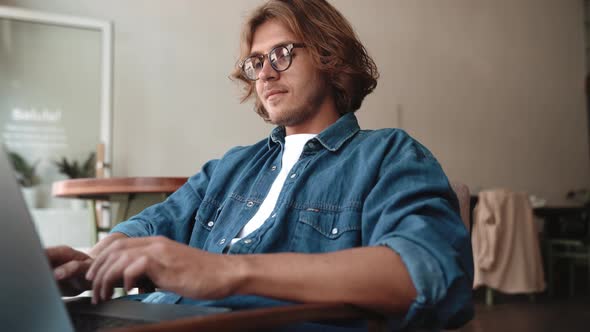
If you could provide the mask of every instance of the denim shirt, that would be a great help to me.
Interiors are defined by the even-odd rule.
[[[197,174],[163,202],[150,207],[112,229],[132,237],[161,235],[196,248],[216,253],[241,254],[290,252],[307,253],[322,253],[363,246],[385,246],[399,254],[407,268],[418,294],[406,315],[394,324],[399,327],[450,327],[460,325],[472,318],[471,287],[473,280],[473,264],[469,234],[461,221],[457,199],[440,165],[427,149],[403,131],[398,129],[360,130],[355,114],[348,113],[307,143],[285,182],[273,212],[261,227],[226,250],[227,246],[259,208],[281,168],[281,158],[284,147],[285,130],[282,126],[274,129],[269,138],[250,146],[233,148],[220,159],[207,162]],[[180,296],[172,293],[154,293],[150,298],[153,302],[182,303]],[[240,296],[229,301],[240,307]],[[253,297],[243,297],[245,303]],[[258,303],[253,301],[245,307]]]

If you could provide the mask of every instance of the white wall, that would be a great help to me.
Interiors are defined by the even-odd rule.
[[[382,75],[376,92],[368,98],[358,115],[365,128],[402,126],[435,153],[450,177],[477,189],[500,186],[527,191],[559,202],[568,189],[590,187],[590,167],[584,92],[585,59],[582,0],[332,0],[333,4],[348,17],[377,63]],[[251,104],[238,104],[238,88],[227,77],[236,61],[240,25],[247,12],[261,1],[118,0],[0,0],[0,3],[53,12],[112,20],[115,28],[114,127],[114,174],[118,176],[133,175],[191,175],[206,161],[219,156],[233,145],[253,143],[271,131],[251,110]]]

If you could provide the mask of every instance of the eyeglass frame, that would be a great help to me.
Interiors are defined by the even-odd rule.
[[[271,66],[276,72],[283,72],[289,69],[292,64],[292,53],[293,49],[298,48],[306,48],[305,44],[301,43],[289,43],[282,45],[278,45],[272,48],[268,53],[264,54],[257,54],[251,55],[245,58],[239,62],[238,66],[240,69],[243,77],[250,81],[257,81],[259,78],[259,73],[255,79],[249,78],[246,73],[244,67],[245,64],[248,59],[256,58],[260,60],[263,68],[264,64],[265,58],[268,58]],[[289,57],[289,63],[285,69],[280,70],[276,68],[272,61],[270,61],[269,55],[279,48],[283,48],[287,49]]]

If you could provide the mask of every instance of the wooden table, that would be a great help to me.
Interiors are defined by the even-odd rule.
[[[175,191],[187,181],[187,177],[129,177],[125,178],[95,178],[73,179],[54,182],[52,189],[52,195],[56,197],[67,198],[75,198],[87,200],[92,208],[91,214],[95,232],[92,235],[94,241],[98,240],[98,232],[103,231],[108,231],[111,227],[120,222],[128,219],[132,216],[140,212],[147,207],[162,201],[169,195]],[[117,213],[114,219],[114,223],[110,223],[107,227],[98,227],[95,205],[95,201],[107,201],[119,204]]]
[[[582,217],[589,209],[583,206],[545,206],[534,208],[533,211],[534,215],[544,220],[544,231],[545,237],[551,238],[564,236],[568,236],[566,227],[568,222],[570,223],[574,220],[580,220],[579,225],[586,229],[576,229],[577,232],[584,234],[588,232],[588,225],[582,222],[583,218]]]
[[[555,291],[555,274],[561,272],[558,266],[554,265],[556,261],[565,259],[567,262],[569,279],[568,283],[570,296],[573,296],[575,292],[575,265],[577,261],[586,262],[588,271],[587,279],[590,286],[590,247],[585,243],[590,238],[588,220],[589,207],[579,206],[565,206],[545,206],[532,209],[536,217],[543,219],[544,225],[543,237],[544,257],[547,280],[548,295],[553,295]]]
[[[193,318],[186,318],[172,321],[108,330],[114,332],[158,332],[162,331],[173,332],[190,332],[194,331],[205,332],[224,332],[280,330],[293,324],[306,322],[343,323],[355,320],[367,320],[367,332],[388,331],[387,319],[378,313],[346,304],[296,304],[292,305],[255,309],[242,310]]]

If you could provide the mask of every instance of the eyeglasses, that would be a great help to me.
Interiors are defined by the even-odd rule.
[[[295,48],[302,48],[306,45],[298,43],[290,43],[290,44],[278,46],[274,48],[267,54],[252,55],[246,58],[241,62],[238,65],[241,70],[244,77],[249,80],[254,81],[258,80],[259,76],[264,64],[265,56],[269,59],[271,66],[275,71],[280,72],[286,71],[291,65],[292,61],[292,50]]]

